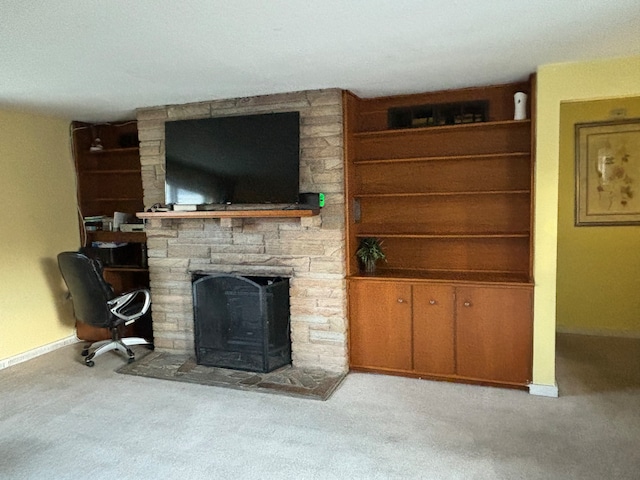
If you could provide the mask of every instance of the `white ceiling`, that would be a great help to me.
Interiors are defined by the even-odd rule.
[[[344,88],[366,97],[500,83],[524,79],[540,65],[640,54],[640,1],[634,0],[127,0],[0,0],[0,107],[38,112],[76,120],[103,121],[133,118],[135,108],[321,88]]]

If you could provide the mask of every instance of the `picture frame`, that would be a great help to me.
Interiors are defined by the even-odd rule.
[[[634,225],[640,224],[640,118],[575,124],[576,190],[576,199],[575,226]]]

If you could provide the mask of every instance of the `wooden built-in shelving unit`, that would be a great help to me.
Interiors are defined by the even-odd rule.
[[[143,196],[138,145],[129,147],[119,147],[122,136],[138,135],[135,121],[120,125],[95,125],[73,122],[74,151],[78,181],[78,196],[79,206],[83,216],[112,215],[116,211],[133,214],[143,208]],[[103,146],[103,150],[91,151],[91,145],[97,135],[100,139]]]
[[[533,183],[532,166],[533,120],[514,120],[514,94],[520,90],[532,94],[531,81],[511,84],[393,97],[362,99],[345,92],[345,164],[347,208],[347,266],[348,270],[351,368],[502,385],[526,385],[531,377],[532,333],[532,227]],[[414,105],[451,104],[459,102],[479,102],[488,105],[482,121],[450,125],[401,128],[389,123],[389,112]],[[362,273],[355,254],[361,238],[374,237],[381,240],[387,261],[379,262],[374,276]],[[436,351],[446,344],[446,361]],[[473,325],[477,338],[468,330]],[[431,355],[433,363],[423,359]]]
[[[71,126],[73,147],[77,178],[77,196],[80,215],[80,226],[83,233],[82,247],[91,247],[93,242],[131,243],[140,245],[136,255],[123,265],[113,266],[106,265],[102,273],[117,293],[149,286],[149,274],[146,265],[146,235],[143,231],[129,232],[98,230],[93,231],[85,230],[83,218],[97,216],[113,217],[115,212],[122,212],[132,215],[143,209],[143,196],[137,125],[135,120],[121,123],[105,124],[93,124],[81,122],[73,122]],[[77,336],[83,340],[92,341],[111,338],[108,329],[96,328],[77,322]],[[152,338],[151,323],[136,322],[134,328],[129,334]],[[97,137],[103,149],[91,149]]]

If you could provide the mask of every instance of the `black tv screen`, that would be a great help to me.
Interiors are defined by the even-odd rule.
[[[298,202],[299,188],[299,112],[274,113],[165,122],[166,175],[165,188],[165,200],[167,204],[179,205],[236,204],[289,204]]]

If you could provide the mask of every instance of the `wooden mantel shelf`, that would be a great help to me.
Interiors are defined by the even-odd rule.
[[[136,216],[143,219],[166,218],[285,218],[308,217],[319,215],[319,209],[275,210],[262,210],[226,210],[204,211],[178,211],[156,212],[137,212]]]

